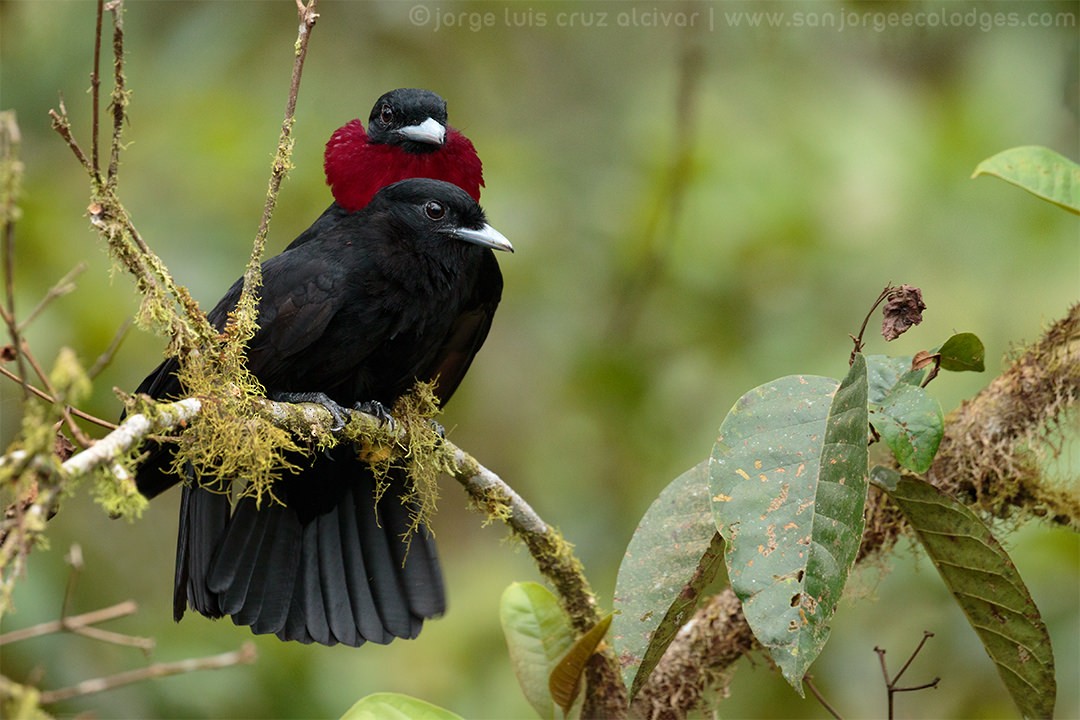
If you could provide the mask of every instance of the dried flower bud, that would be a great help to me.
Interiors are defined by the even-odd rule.
[[[927,308],[923,302],[920,289],[916,287],[907,285],[902,285],[890,292],[883,310],[882,334],[886,341],[891,341],[897,338],[912,326],[922,322],[922,311]]]

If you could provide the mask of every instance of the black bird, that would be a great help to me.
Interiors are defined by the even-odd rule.
[[[487,223],[482,209],[464,190],[440,180],[408,179],[382,189],[362,211],[345,214],[303,242],[264,262],[257,332],[248,345],[248,367],[273,397],[289,398],[320,392],[345,408],[375,401],[389,407],[418,380],[435,381],[435,394],[444,405],[456,389],[487,334],[502,291],[502,278],[493,250],[513,251],[510,243]],[[399,473],[375,510],[373,473],[345,444],[305,462],[299,474],[276,479],[274,492],[285,504],[241,499],[233,508],[227,497],[188,481],[182,488],[174,590],[174,618],[179,621],[188,606],[209,618],[227,616],[258,634],[273,633],[283,640],[352,645],[416,637],[424,621],[445,611],[444,589],[433,537],[423,526],[406,546],[411,511],[398,500],[408,479]],[[137,487],[151,498],[182,479],[167,472],[171,461],[169,449],[158,447],[137,470]],[[185,394],[176,377],[177,360],[167,359],[136,390],[156,398],[179,398]],[[210,322],[220,330],[240,297],[242,282],[238,280],[209,314]]]

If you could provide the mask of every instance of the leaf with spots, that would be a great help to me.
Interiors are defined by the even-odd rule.
[[[1048,631],[1031,596],[1010,558],[983,522],[969,509],[928,483],[916,478],[877,468],[875,473],[912,526],[926,551],[981,641],[1018,709],[1024,717],[1053,717],[1056,692],[1053,652]]]
[[[767,649],[789,683],[802,695],[802,679],[829,636],[829,624],[855,559],[862,535],[868,458],[867,369],[864,357],[858,353],[844,382],[817,376],[789,376],[757,388],[741,397],[722,424],[710,467],[713,518],[725,542],[725,560],[731,585],[743,604],[744,615],[759,642]]]
[[[706,588],[717,583],[722,563],[722,544],[715,530],[709,504],[709,460],[705,460],[673,480],[660,494],[645,513],[629,543],[617,575],[614,602],[617,612],[612,623],[611,636],[619,660],[624,681],[633,699],[681,627],[689,620]]]

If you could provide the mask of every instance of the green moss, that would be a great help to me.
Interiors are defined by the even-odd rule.
[[[397,400],[390,412],[395,421],[392,425],[371,423],[368,419],[355,416],[346,427],[344,435],[356,441],[359,457],[368,463],[376,478],[375,499],[378,503],[390,485],[386,477],[392,469],[402,469],[410,480],[404,492],[389,501],[400,502],[410,509],[411,524],[403,539],[408,543],[420,526],[430,526],[430,521],[437,508],[439,475],[452,469],[452,456],[447,452],[432,420],[439,414],[438,398],[434,395],[434,383],[417,382],[411,390]]]
[[[263,413],[261,404],[265,391],[244,365],[242,351],[230,343],[218,341],[212,353],[191,354],[177,375],[188,394],[200,398],[203,408],[181,435],[172,469],[181,474],[190,469],[200,483],[212,490],[228,494],[232,489],[219,478],[242,478],[246,484],[237,490],[240,495],[254,497],[260,505],[265,497],[274,500],[272,485],[282,472],[296,471],[288,458],[289,454],[304,451],[288,431],[275,426]]]

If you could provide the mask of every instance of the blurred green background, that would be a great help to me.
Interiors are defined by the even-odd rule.
[[[944,376],[931,387],[947,411],[986,385],[1012,347],[1030,339],[1080,297],[1080,243],[1076,218],[994,179],[968,179],[977,162],[1008,147],[1037,143],[1078,158],[1078,3],[779,3],[323,2],[311,44],[297,111],[295,164],[272,224],[269,252],[278,252],[329,203],[320,161],[329,134],[394,86],[431,87],[449,100],[451,122],[473,139],[485,163],[488,219],[515,243],[516,255],[500,258],[507,287],[492,333],[443,419],[453,439],[506,479],[576,546],[605,608],[610,606],[617,566],[638,519],[664,484],[708,455],[718,424],[738,396],[754,386],[792,372],[840,376],[864,311],[887,282],[919,285],[929,308],[922,326],[889,347],[874,335],[869,351],[903,354],[938,344],[954,331],[974,331],[987,343],[988,373]],[[258,223],[287,93],[297,21],[293,2],[131,2],[125,15],[131,104],[119,189],[142,235],[206,307],[240,274]],[[497,616],[498,597],[508,582],[538,577],[527,554],[470,510],[459,487],[446,481],[436,526],[449,584],[450,614],[428,625],[419,640],[358,649],[307,647],[259,637],[257,665],[159,680],[65,704],[61,714],[89,711],[101,717],[335,717],[368,692],[408,692],[472,718],[530,717],[509,668]],[[17,246],[17,308],[25,314],[60,276],[85,261],[77,292],[54,302],[27,332],[37,356],[47,362],[66,344],[91,365],[137,305],[129,277],[116,273],[85,217],[88,183],[46,116],[63,95],[81,143],[89,148],[93,2],[0,2],[0,108],[18,111],[26,170]],[[873,646],[886,647],[895,670],[927,629],[938,634],[906,676],[913,683],[943,676],[940,689],[900,697],[904,717],[1012,717],[1015,713],[982,649],[921,553],[902,549],[887,572],[860,572],[856,600],[842,604],[831,641],[812,672],[830,701],[850,718],[884,715],[884,694]],[[177,493],[156,500],[140,523],[112,522],[79,491],[51,523],[51,547],[35,553],[5,631],[57,617],[67,576],[63,556],[73,540],[81,543],[87,564],[73,601],[76,612],[136,598],[142,612],[107,627],[157,638],[156,661],[229,651],[252,637],[243,629],[190,616],[175,626],[170,608]],[[1080,717],[1080,543],[1074,534],[1034,525],[1003,533],[1056,641],[1060,717]],[[3,649],[2,673],[54,688],[144,664],[137,651],[56,635]],[[826,717],[814,700],[801,701],[763,662],[742,663],[733,675],[723,717]],[[163,340],[135,330],[99,380],[86,410],[111,419],[120,409],[111,387],[132,389],[161,356]],[[19,425],[20,392],[0,382],[0,441],[6,446]],[[1054,472],[1069,483],[1080,464],[1075,442]],[[890,26],[890,13],[922,13],[924,27]],[[664,13],[680,13],[690,28],[662,27]],[[995,13],[1012,14],[1024,27],[996,27]]]

